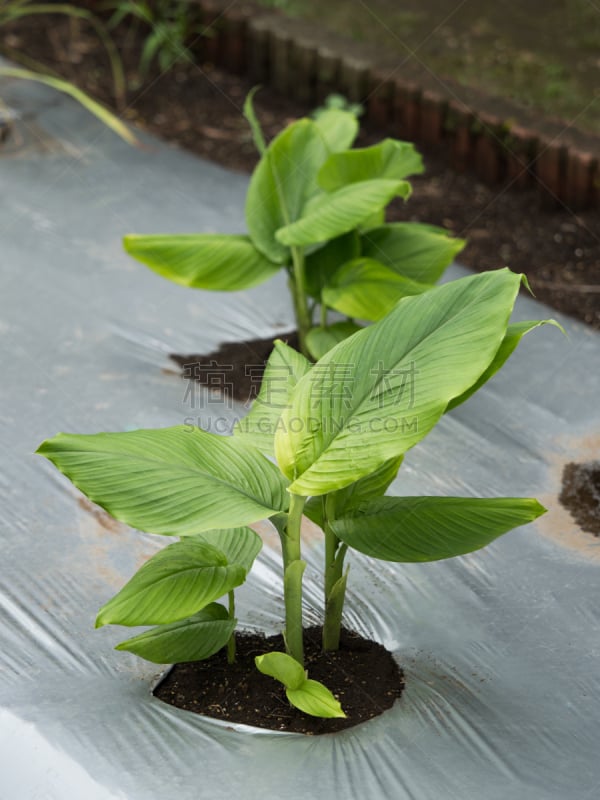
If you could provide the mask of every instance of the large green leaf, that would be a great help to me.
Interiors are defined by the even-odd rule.
[[[319,495],[343,488],[378,468],[383,462],[402,454],[423,438],[439,420],[450,400],[459,395],[474,383],[492,361],[505,334],[509,318],[522,277],[505,269],[467,277],[435,288],[421,295],[403,298],[383,320],[343,341],[326,354],[297,384],[288,407],[283,411],[275,438],[275,451],[280,468],[292,482],[289,491],[304,496]]]
[[[386,315],[401,298],[423,293],[433,286],[417,282],[402,276],[375,260],[362,257],[344,264],[331,278],[328,285],[323,288],[322,299],[327,305],[348,316],[371,321],[376,321]]]
[[[303,119],[290,125],[272,141],[253,173],[246,198],[246,222],[253,244],[274,263],[286,263],[289,259],[289,252],[285,244],[274,237],[276,231],[300,218],[306,204],[319,190],[316,180],[316,174],[329,153],[324,137],[314,121]]]
[[[526,321],[509,324],[504,338],[493,360],[488,367],[475,383],[459,396],[451,400],[446,410],[450,411],[467,400],[482,386],[496,374],[516,349],[522,337],[535,328],[548,324],[554,325],[564,333],[562,326],[553,319],[544,320]]]
[[[482,499],[451,497],[382,497],[361,504],[330,524],[337,537],[353,548],[378,559],[401,562],[421,562],[449,558],[471,552],[485,546],[501,535],[516,527],[531,522],[546,511],[536,500],[524,498],[498,498]]]
[[[324,137],[328,148],[332,152],[336,152],[345,150],[351,147],[358,133],[359,125],[358,119],[353,113],[336,109],[326,109],[321,111],[313,121]]]
[[[306,345],[311,356],[316,359],[320,358],[337,344],[347,338],[361,329],[362,327],[351,321],[340,321],[329,326],[312,328],[308,333],[306,339]]]
[[[246,573],[250,572],[255,559],[262,547],[262,541],[259,535],[249,527],[238,527],[236,528],[207,531],[192,538],[197,541],[202,540],[213,546],[225,556],[228,564],[235,564],[243,566]]]
[[[287,246],[302,246],[318,243],[341,235],[353,229],[366,218],[382,209],[397,195],[406,199],[410,194],[410,185],[405,181],[381,180],[367,180],[345,186],[331,193],[318,195],[309,205],[301,218],[280,228],[276,234],[277,240]]]
[[[311,368],[310,362],[301,354],[278,339],[265,367],[260,391],[248,415],[237,422],[234,428],[234,436],[239,436],[267,455],[274,455],[274,435],[282,410],[287,406],[292,391],[298,382]]]
[[[421,174],[424,170],[422,159],[413,144],[391,139],[385,139],[379,144],[366,148],[350,150],[332,154],[321,168],[318,175],[318,183],[324,190],[331,192],[349,184],[377,179],[401,180],[413,174]]]
[[[132,526],[152,533],[172,535],[189,535],[212,529],[249,524],[287,509],[288,503],[285,481],[275,466],[259,452],[238,439],[218,436],[185,425],[164,429],[87,435],[59,434],[41,445],[37,452],[53,462],[82,491],[116,518]]]
[[[259,284],[271,277],[280,269],[280,265],[272,263],[255,248],[248,236],[239,235],[197,234],[180,235],[127,235],[123,240],[125,251],[164,277],[185,286],[209,290],[240,290]]]
[[[154,628],[119,644],[115,649],[131,652],[149,661],[160,664],[196,661],[208,658],[226,645],[236,626],[238,620],[229,618],[227,610],[215,602],[190,618]]]
[[[307,255],[305,259],[305,269],[306,291],[313,297],[320,300],[322,288],[327,284],[331,276],[344,264],[360,255],[360,240],[357,231],[353,230],[348,233],[333,239],[314,252]]]
[[[402,276],[423,283],[436,283],[446,268],[466,244],[465,240],[451,237],[445,229],[420,223],[403,222],[391,223],[370,229],[361,236],[362,256],[378,260]]]
[[[167,547],[153,556],[97,614],[96,628],[107,624],[118,624],[128,626],[152,625],[170,623],[189,617],[243,583],[247,570],[240,564],[229,564],[225,555],[213,546],[195,537],[190,537]]]

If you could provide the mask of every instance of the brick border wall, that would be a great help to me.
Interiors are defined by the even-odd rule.
[[[574,211],[600,206],[600,139],[568,128],[563,123],[537,118],[517,106],[459,87],[466,100],[458,99],[457,93],[430,86],[431,82],[397,75],[397,70],[380,66],[375,59],[355,54],[356,44],[314,30],[300,21],[247,4],[232,4],[223,0],[187,0],[199,6],[205,33],[197,47],[202,59],[272,88],[303,103],[317,105],[330,93],[338,92],[366,107],[366,121],[383,132],[445,153],[448,163],[457,171],[473,171],[482,182],[521,190],[536,188],[542,206],[550,208],[564,204]]]

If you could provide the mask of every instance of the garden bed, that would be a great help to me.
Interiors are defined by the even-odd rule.
[[[331,799],[386,796],[415,800],[442,797],[452,800],[493,800],[592,796],[599,781],[597,751],[600,698],[593,634],[599,624],[598,539],[583,533],[557,501],[564,463],[597,459],[600,431],[597,405],[600,350],[594,330],[559,315],[569,333],[527,337],[510,363],[478,396],[446,418],[424,445],[409,454],[393,493],[534,495],[550,509],[546,518],[499,541],[484,552],[432,565],[376,565],[359,556],[352,560],[346,626],[386,646],[405,673],[406,689],[391,710],[355,728],[319,738],[277,734],[217,721],[168,706],[150,695],[161,669],[111,649],[123,632],[92,629],[96,611],[165,540],[136,533],[81,503],[77,491],[31,455],[41,441],[59,430],[86,432],[176,425],[192,415],[207,427],[219,418],[231,426],[244,409],[200,395],[201,406],[191,410],[182,382],[156,368],[174,352],[214,352],[219,342],[269,337],[291,329],[292,315],[282,276],[240,295],[196,293],[169,283],[129,259],[121,250],[120,236],[133,230],[240,230],[247,179],[144,136],[146,150],[127,148],[71,102],[43,89],[11,84],[8,98],[29,125],[57,145],[48,150],[37,139],[1,163],[9,203],[4,214],[1,335],[6,344],[0,399],[3,452],[0,483],[8,492],[2,515],[4,567],[0,581],[0,719],[2,734],[2,788],[6,796],[144,800],[242,794],[249,800],[273,796],[312,797],[316,789]],[[265,547],[256,572],[237,598],[241,627],[271,634],[281,629],[281,574],[271,535],[264,531]],[[314,578],[322,563],[322,543],[306,526],[306,622],[317,625],[322,590]],[[518,299],[517,319],[541,318],[553,313],[527,297]],[[25,366],[35,357],[35,375]]]
[[[573,213],[565,204],[549,211],[540,208],[536,189],[519,192],[509,190],[508,184],[490,189],[468,172],[461,175],[448,167],[439,146],[425,144],[426,174],[413,180],[414,194],[405,206],[400,201],[392,207],[392,217],[442,225],[469,241],[460,261],[475,270],[495,269],[507,265],[513,270],[526,272],[538,299],[599,329],[600,325],[600,286],[597,279],[600,266],[600,224],[597,209]],[[203,157],[242,172],[250,172],[258,157],[241,109],[252,82],[217,68],[210,60],[210,40],[200,36],[196,42],[197,65],[177,64],[168,72],[153,71],[142,86],[128,93],[124,118]],[[113,106],[113,89],[102,48],[92,31],[76,26],[77,36],[73,38],[73,25],[56,17],[49,37],[45,19],[28,19],[12,25],[5,40],[12,49],[24,51]],[[267,87],[256,96],[257,111],[269,139],[287,122],[312,110],[309,105],[287,99]],[[130,85],[139,82],[138,65],[144,38],[142,29],[121,30],[120,43]],[[367,124],[360,139],[363,146],[379,140],[386,131]],[[175,222],[162,232],[178,232]]]

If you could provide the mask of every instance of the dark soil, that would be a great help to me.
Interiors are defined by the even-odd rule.
[[[594,461],[583,464],[569,463],[564,467],[562,479],[562,489],[559,500],[569,511],[577,523],[583,530],[596,536],[600,536],[600,461]]]
[[[459,260],[475,270],[495,269],[507,265],[515,271],[525,272],[538,299],[600,330],[600,216],[596,209],[576,214],[564,206],[552,211],[541,209],[537,191],[515,192],[504,186],[489,189],[469,174],[458,174],[447,167],[440,152],[426,151],[426,175],[414,179],[414,194],[405,205],[398,203],[391,208],[390,219],[408,219],[443,225],[469,241]],[[224,73],[203,57],[204,39],[198,36],[189,44],[197,60],[196,64],[177,63],[168,73],[153,72],[139,89],[129,90],[124,118],[170,141],[234,170],[249,172],[258,160],[241,107],[251,84],[244,78]],[[76,25],[55,15],[50,26],[44,17],[25,19],[4,28],[0,46],[1,50],[28,54],[114,107],[113,94],[105,57],[94,33],[84,25]],[[255,106],[268,140],[286,124],[311,110],[265,89],[256,96]],[[124,24],[115,34],[132,87],[138,82],[137,66],[144,37],[143,27]],[[373,143],[389,132],[364,128],[359,144]]]
[[[248,404],[255,398],[259,390],[266,362],[273,348],[273,337],[264,339],[255,339],[243,342],[224,343],[216,350],[206,355],[198,354],[183,355],[171,353],[170,358],[181,367],[184,379],[194,380],[207,388],[209,392],[218,392],[225,402],[234,399]],[[276,337],[295,349],[299,350],[299,340],[296,332],[282,333]]]
[[[275,730],[310,734],[333,733],[353,726],[379,715],[392,706],[404,689],[403,673],[389,652],[382,645],[343,630],[339,652],[322,653],[319,628],[309,628],[305,633],[305,664],[309,678],[323,682],[341,703],[347,719],[323,719],[306,715],[289,705],[283,687],[273,679],[260,673],[254,663],[255,656],[268,652],[284,650],[283,636],[279,635],[266,638],[261,634],[242,633],[237,636],[237,656],[235,664],[228,665],[224,649],[207,660],[175,665],[154,691],[155,696],[171,705],[206,716]]]

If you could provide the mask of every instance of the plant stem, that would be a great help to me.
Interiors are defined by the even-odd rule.
[[[298,331],[300,350],[305,356],[310,357],[306,344],[306,337],[312,326],[312,319],[309,311],[305,284],[304,253],[302,248],[298,247],[291,247],[293,269],[293,273],[290,277],[290,286],[293,297],[295,314],[298,327]]]
[[[333,497],[326,495],[324,503],[325,564],[324,577],[325,615],[322,634],[322,644],[324,652],[339,649],[342,614],[345,597],[346,583],[346,577],[343,573],[344,562],[347,546],[338,539],[331,528],[328,520],[333,518],[334,512]]]
[[[287,525],[284,532],[280,534],[283,554],[284,574],[285,631],[286,651],[302,665],[304,663],[302,617],[302,575],[306,565],[301,559],[300,529],[303,509],[306,498],[292,494],[291,499]]]
[[[320,312],[320,326],[324,328],[327,327],[327,312],[328,310],[326,305],[321,299]]]
[[[233,664],[235,662],[236,654],[235,632],[233,632],[230,637],[227,644],[227,660],[229,664]],[[228,602],[229,618],[232,619],[235,617],[235,601],[234,592],[232,589],[228,594],[229,604]]]

